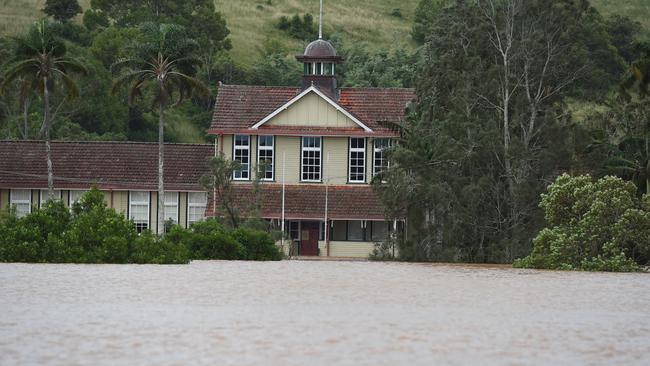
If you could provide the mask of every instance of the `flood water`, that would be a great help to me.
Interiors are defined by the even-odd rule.
[[[573,273],[456,266],[358,262],[313,262],[287,261],[270,263],[234,262],[195,262],[185,266],[0,264],[0,365],[440,365],[495,364],[528,365],[581,365],[585,364],[650,365],[650,274]]]

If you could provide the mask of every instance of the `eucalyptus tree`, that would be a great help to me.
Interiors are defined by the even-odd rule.
[[[50,28],[50,23],[42,21],[35,24],[24,37],[18,38],[13,60],[4,75],[4,80],[0,86],[0,90],[6,90],[8,85],[20,79],[22,87],[19,93],[26,99],[30,90],[41,95],[43,103],[43,120],[40,132],[45,139],[47,163],[48,187],[48,199],[52,199],[54,195],[54,180],[51,147],[51,129],[58,113],[63,103],[61,103],[53,113],[51,106],[51,98],[60,86],[66,91],[66,100],[71,100],[79,96],[79,89],[75,81],[72,77],[72,73],[87,74],[87,68],[78,60],[66,56],[67,50],[65,43],[54,35]]]
[[[200,63],[199,59],[195,56],[197,48],[197,43],[188,37],[183,27],[172,24],[145,23],[140,28],[142,38],[133,42],[129,47],[129,57],[117,61],[112,67],[117,76],[110,91],[114,94],[126,87],[128,91],[128,103],[133,105],[138,97],[149,98],[157,110],[159,119],[158,128],[159,157],[158,162],[158,231],[164,230],[164,139],[165,111],[168,107],[177,105],[194,94],[202,96],[209,96],[209,89],[195,77]]]

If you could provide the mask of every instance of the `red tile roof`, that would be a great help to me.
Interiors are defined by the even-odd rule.
[[[254,125],[301,93],[302,89],[293,87],[277,87],[226,85],[220,85],[213,116],[212,124],[209,132],[215,134],[225,134],[262,132],[262,127],[257,131],[249,129]],[[382,88],[341,88],[338,104],[375,132],[373,133],[357,132],[362,135],[379,136],[394,136],[395,132],[384,124],[387,122],[398,123],[404,120],[407,106],[415,97],[414,89]],[[289,134],[309,134],[320,133],[316,125],[314,128],[293,129]],[[344,129],[330,129],[330,135],[351,135]]]
[[[328,186],[328,218],[338,220],[353,220],[357,219],[376,220],[385,220],[384,209],[379,198],[371,186],[365,185],[349,186]],[[285,191],[285,219],[325,219],[325,205],[326,187],[322,185],[287,185]],[[282,184],[262,184],[262,217],[280,219],[282,215]],[[236,203],[239,210],[245,215],[254,201],[254,196],[251,184],[236,184],[233,189]],[[210,199],[208,210],[209,215],[213,215],[214,200]],[[220,203],[216,202],[217,207],[220,207]]]
[[[157,143],[109,142],[52,142],[53,168],[55,179],[55,187],[64,189],[77,188],[84,189],[94,184],[103,189],[132,189],[157,190],[158,148]],[[45,143],[41,141],[0,141],[0,188],[47,188],[47,171],[45,149]],[[200,177],[208,172],[207,160],[214,155],[214,146],[205,144],[165,144],[165,190],[179,190],[198,191],[203,190],[198,183]]]

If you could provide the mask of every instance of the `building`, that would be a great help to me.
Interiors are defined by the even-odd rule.
[[[132,219],[139,231],[147,229],[157,232],[157,213],[158,143],[104,142],[62,142],[52,142],[52,158],[54,170],[55,198],[63,201],[69,207],[80,198],[92,185],[103,191],[108,206]],[[165,175],[165,217],[185,227],[204,218],[208,202],[208,195],[199,184],[200,177],[207,173],[207,162],[214,154],[214,145],[186,144],[166,144]],[[41,141],[1,141],[0,147],[0,210],[12,205],[19,216],[26,215],[47,200],[47,173],[45,144]]]
[[[263,218],[274,221],[281,227],[283,221],[291,239],[298,241],[301,255],[356,257],[368,257],[377,242],[383,242],[397,225],[386,220],[381,203],[370,185],[374,176],[389,165],[385,152],[397,135],[390,125],[404,121],[407,106],[415,97],[413,89],[369,88],[337,88],[336,68],[344,61],[329,42],[319,39],[309,44],[302,55],[295,57],[305,66],[301,87],[275,87],[228,85],[220,85],[212,123],[209,133],[215,135],[218,153],[239,162],[242,169],[234,173],[236,201],[243,204],[251,196],[252,182],[259,166],[265,167],[260,173]],[[210,214],[219,214],[218,209],[210,208]]]
[[[239,162],[242,168],[233,174],[235,200],[244,214],[253,194],[254,176],[261,165],[261,215],[288,234],[298,245],[299,254],[341,257],[367,257],[378,242],[382,242],[399,227],[397,221],[387,221],[382,204],[370,185],[375,175],[389,166],[385,151],[397,135],[390,126],[403,121],[408,104],[415,98],[412,89],[370,88],[337,88],[336,71],[343,60],[329,42],[319,39],[308,45],[303,54],[295,58],[305,66],[301,87],[276,87],[220,85],[209,134],[215,135],[215,145],[167,144],[165,156],[165,218],[186,227],[206,216],[220,215],[220,203],[199,185],[199,178],[208,173],[207,160],[218,153]],[[70,207],[90,186],[96,186],[105,193],[106,203],[134,221],[138,230],[160,231],[157,225],[157,144],[120,142],[52,142],[56,197]],[[47,200],[47,175],[45,144],[41,141],[0,141],[0,208],[14,206],[19,215],[24,215]]]

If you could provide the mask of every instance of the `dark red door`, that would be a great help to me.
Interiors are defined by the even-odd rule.
[[[300,255],[311,256],[319,255],[318,254],[319,224],[318,222],[301,222],[301,240]]]

